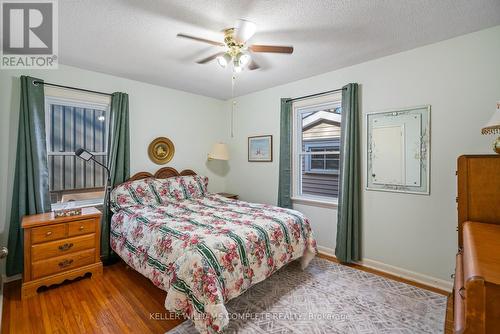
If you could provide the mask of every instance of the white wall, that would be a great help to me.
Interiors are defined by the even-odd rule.
[[[169,137],[175,145],[175,154],[173,159],[168,165],[180,170],[189,168],[210,178],[209,191],[224,191],[225,185],[224,167],[211,162],[207,164],[206,160],[207,154],[214,143],[225,138],[227,132],[224,123],[223,101],[175,90],[67,66],[61,66],[58,70],[11,71],[0,70],[0,221],[1,245],[7,245],[7,234],[14,174],[19,110],[20,75],[29,75],[43,79],[48,82],[106,92],[122,91],[129,94],[131,157],[131,173],[139,171],[155,171],[161,167],[150,161],[147,154],[147,148],[151,140],[159,136]]]
[[[454,267],[454,256],[457,247],[456,226],[457,222],[455,198],[456,194],[455,178],[456,160],[459,155],[474,153],[490,153],[492,137],[482,136],[479,131],[493,114],[496,101],[500,100],[500,25],[493,28],[309,78],[237,98],[234,122],[235,137],[229,140],[231,152],[230,171],[227,180],[227,191],[237,193],[245,200],[275,204],[277,200],[280,98],[300,96],[338,88],[350,82],[360,83],[361,113],[428,104],[432,105],[431,120],[431,196],[368,191],[362,191],[362,254],[367,263],[381,263],[401,269],[443,280],[449,280]],[[324,250],[335,249],[336,210],[300,205],[294,206],[309,216],[320,247]],[[272,163],[247,163],[247,136],[273,134],[275,156]],[[365,184],[366,162],[366,124],[363,118],[363,184]],[[230,102],[226,102],[226,110],[229,118]]]
[[[455,166],[457,155],[468,153],[489,153],[493,138],[480,135],[480,129],[493,113],[496,101],[500,99],[500,26],[446,41],[243,96],[237,99],[234,129],[235,137],[228,139],[230,107],[231,103],[99,73],[63,66],[59,70],[19,71],[0,70],[0,196],[0,246],[7,243],[7,230],[13,181],[19,105],[19,75],[28,74],[52,82],[108,92],[121,91],[130,94],[131,151],[131,167],[133,172],[144,170],[155,171],[158,167],[148,159],[146,149],[151,139],[163,135],[171,138],[176,146],[176,154],[170,165],[178,169],[191,168],[210,177],[210,191],[225,190],[239,194],[245,200],[275,204],[277,200],[280,98],[300,96],[341,87],[350,81],[361,84],[361,109],[362,113],[425,104],[432,104],[431,175],[431,196],[363,191],[363,217],[362,248],[364,259],[378,262],[447,281],[452,271],[456,244]],[[320,247],[331,252],[335,248],[336,210],[302,205],[295,205],[310,218]],[[247,163],[247,136],[272,133],[274,141],[274,161],[270,163]],[[229,168],[216,162],[207,165],[206,155],[212,144],[220,139],[229,141],[231,158]],[[364,159],[367,145],[363,145],[363,171],[367,172]],[[366,129],[363,118],[363,136]]]

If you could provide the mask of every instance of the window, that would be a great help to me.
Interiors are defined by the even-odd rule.
[[[331,95],[295,102],[293,106],[293,165],[292,169],[293,181],[293,199],[335,203],[338,196],[340,155],[341,109],[341,94],[332,94]]]
[[[81,147],[93,153],[99,162],[107,165],[107,147],[109,123],[109,104],[106,100],[102,101],[90,94],[74,94],[58,91],[54,92],[46,89],[46,134],[49,176],[49,189],[52,203],[99,199],[103,198],[106,179],[106,172],[94,162],[90,161],[86,162],[75,156],[75,150]]]
[[[305,152],[309,152],[314,153],[306,157],[305,170],[304,168],[305,173],[338,173],[339,163],[339,140],[325,140],[323,141],[309,142],[305,142]],[[334,154],[328,154],[325,152],[338,152]]]

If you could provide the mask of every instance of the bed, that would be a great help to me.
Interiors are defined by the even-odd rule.
[[[229,318],[225,303],[241,294],[256,283],[264,280],[287,263],[300,258],[304,269],[316,253],[316,244],[308,221],[300,212],[268,205],[250,203],[230,199],[207,192],[208,179],[188,170],[179,173],[172,167],[161,168],[155,175],[144,172],[136,174],[128,181],[116,187],[111,194],[111,203],[113,214],[111,221],[111,247],[127,264],[148,278],[158,287],[168,292],[165,303],[166,309],[192,319],[199,333],[219,333],[228,324]]]

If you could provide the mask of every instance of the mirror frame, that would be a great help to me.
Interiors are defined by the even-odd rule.
[[[405,193],[425,195],[430,195],[430,157],[431,153],[430,149],[431,129],[430,123],[431,119],[431,105],[422,105],[413,107],[395,109],[377,112],[371,112],[366,114],[366,138],[367,142],[366,151],[366,156],[367,160],[366,167],[366,190]],[[413,113],[422,115],[420,143],[420,160],[421,186],[415,187],[404,185],[382,184],[374,184],[372,174],[372,166],[373,162],[372,155],[372,135],[373,129],[372,124],[372,120],[378,118],[383,118],[389,116],[393,117],[400,115],[412,115]]]

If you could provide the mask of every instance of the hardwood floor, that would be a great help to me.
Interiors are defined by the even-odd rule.
[[[122,261],[113,265],[104,267],[102,278],[96,279],[84,278],[47,289],[36,296],[25,300],[20,300],[20,293],[21,281],[9,283],[5,285],[1,334],[8,333],[38,334],[49,333],[156,333],[163,334],[183,321],[170,317],[164,308],[165,292],[157,288],[146,278],[137,272],[127,267]],[[444,291],[430,287],[358,265],[350,265],[355,268],[447,295]],[[452,301],[449,297],[446,322],[445,333],[452,333]],[[336,262],[335,258],[320,253],[320,257]]]
[[[157,288],[147,279],[137,272],[127,267],[121,262],[113,265],[104,267],[104,272],[101,279],[84,278],[47,289],[36,296],[28,299],[20,300],[20,290],[21,280],[5,285],[2,321],[2,333],[28,334],[59,333],[163,333],[183,322],[178,319],[169,319],[164,306],[166,292]]]

